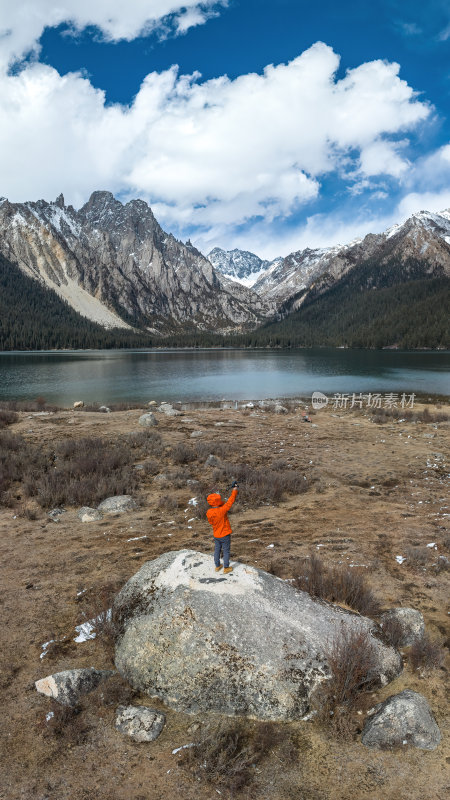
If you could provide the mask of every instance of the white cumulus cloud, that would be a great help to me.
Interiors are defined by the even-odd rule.
[[[162,25],[172,25],[176,32],[185,32],[188,28],[205,22],[212,10],[228,4],[228,0],[125,0],[58,0],[0,0],[0,63],[4,65],[12,60],[21,58],[31,51],[38,51],[39,40],[45,28],[67,23],[74,31],[81,31],[88,26],[94,26],[100,30],[105,39],[112,41],[126,40],[130,41],[140,35],[146,34]]]
[[[238,225],[256,216],[268,222],[278,217],[285,217],[319,194],[321,177],[333,171],[362,177],[386,173],[396,178],[402,174],[407,163],[400,153],[407,143],[405,136],[429,115],[430,109],[398,75],[399,65],[378,61],[363,64],[336,81],[339,58],[329,46],[319,42],[288,64],[269,65],[262,74],[246,74],[232,80],[225,76],[201,83],[201,75],[179,75],[176,67],[146,76],[131,106],[107,105],[104,94],[80,74],[59,75],[55,69],[35,61],[14,75],[0,75],[0,194],[19,200],[56,196],[61,190],[74,205],[84,201],[92,190],[102,188],[148,199],[164,222],[177,221],[180,226]]]

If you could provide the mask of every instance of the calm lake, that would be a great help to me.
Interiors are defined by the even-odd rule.
[[[86,402],[110,403],[124,401],[146,402],[151,399],[172,401],[247,400],[282,397],[307,397],[317,390],[331,397],[335,392],[345,393],[390,392],[450,395],[450,352],[415,352],[347,350],[328,348],[312,348],[292,351],[201,350],[197,351],[124,351],[10,352],[0,353],[0,399],[33,400],[40,396],[49,402],[67,406],[80,399]]]

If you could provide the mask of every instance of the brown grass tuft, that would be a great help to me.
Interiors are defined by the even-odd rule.
[[[425,674],[437,669],[443,665],[445,658],[445,652],[438,641],[431,639],[429,635],[425,633],[420,639],[413,643],[408,654],[408,659],[413,670],[420,670]]]
[[[376,616],[380,613],[380,603],[367,583],[365,572],[360,568],[351,568],[346,565],[328,566],[313,552],[305,562],[302,574],[294,579],[293,586],[299,590],[305,591],[312,596],[338,604],[343,604],[360,613],[371,617]]]

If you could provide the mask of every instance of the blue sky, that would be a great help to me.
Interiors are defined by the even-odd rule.
[[[450,1],[391,0],[311,3],[300,0],[184,0],[59,0],[19,0],[15,5],[0,0],[0,194],[16,201],[54,198],[61,191],[78,208],[94,189],[108,189],[124,201],[138,196],[148,200],[164,227],[184,239],[190,237],[205,253],[214,246],[245,248],[269,258],[308,246],[327,246],[382,229],[423,208],[436,211],[450,206]]]

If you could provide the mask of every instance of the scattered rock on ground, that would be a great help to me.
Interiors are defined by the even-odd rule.
[[[147,404],[150,408],[151,407],[157,406],[157,401],[153,400],[152,400],[147,403]]]
[[[99,412],[107,413],[111,413],[111,409],[108,407],[103,405],[99,407]]]
[[[129,736],[136,742],[147,742],[155,740],[160,734],[165,724],[165,718],[162,713],[144,706],[122,706],[117,707],[115,725],[120,732]]]
[[[412,608],[405,607],[391,608],[383,614],[380,619],[380,623],[382,628],[391,621],[395,621],[402,630],[402,636],[397,646],[403,647],[411,645],[422,638],[425,630],[424,618],[420,611]]]
[[[123,495],[121,496],[114,496],[107,498],[101,503],[99,504],[98,509],[101,513],[110,514],[124,512],[136,509],[138,506],[135,500],[130,495]]]
[[[76,401],[73,406],[74,410],[75,409],[83,408],[84,406],[84,401]]]
[[[160,412],[163,413],[167,416],[172,417],[177,416],[181,416],[183,412],[177,411],[179,410],[174,409],[172,405],[164,402],[164,403],[159,404],[161,405],[156,409]]]
[[[146,427],[150,427],[158,425],[158,421],[155,416],[151,411],[140,416],[138,421],[139,425]]]
[[[204,432],[200,430],[195,430],[190,434],[190,438],[196,438],[200,437],[204,435]]]
[[[62,514],[66,513],[65,509],[60,507],[52,509],[49,513],[48,511],[48,517],[55,522],[59,522],[60,518]]]
[[[162,473],[155,476],[154,475],[153,482],[163,484],[168,482],[169,478],[167,474]]]
[[[279,414],[284,414],[288,413],[288,409],[282,405],[280,404],[276,404],[274,407],[274,413]]]
[[[375,707],[375,712],[366,722],[362,735],[362,743],[367,746],[381,749],[391,747],[401,746],[407,744],[423,749],[432,750],[438,746],[441,738],[440,732],[426,699],[422,695],[411,690],[406,690],[389,698]]]
[[[207,467],[216,466],[220,466],[221,462],[219,458],[212,454],[210,454],[206,460],[204,466]]]
[[[122,620],[116,645],[115,661],[117,669],[134,688],[158,696],[170,706],[180,711],[194,713],[212,711],[230,715],[238,714],[264,719],[282,720],[297,719],[309,710],[310,697],[315,687],[330,675],[325,654],[330,641],[344,628],[371,631],[374,625],[371,620],[314,600],[306,593],[297,591],[289,584],[249,565],[237,564],[229,575],[215,573],[212,556],[191,550],[168,552],[146,564],[125,585],[114,601],[114,618]],[[376,657],[375,677],[383,684],[401,672],[402,662],[396,650],[371,637],[371,641]]]
[[[77,705],[81,696],[90,692],[96,688],[101,681],[105,680],[115,673],[111,670],[100,670],[90,667],[90,668],[67,670],[57,673],[48,676],[35,682],[35,686],[37,691],[56,700],[61,705],[73,707]]]
[[[77,515],[81,522],[88,522],[97,521],[103,519],[103,515],[102,512],[95,508],[83,507],[78,510]]]

